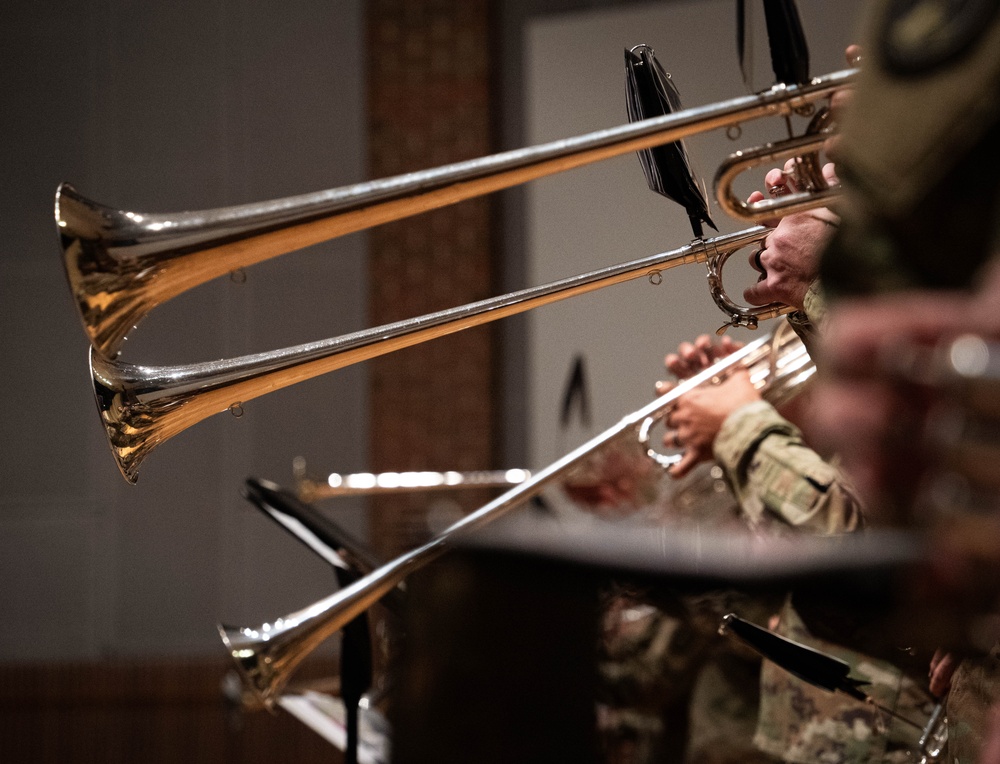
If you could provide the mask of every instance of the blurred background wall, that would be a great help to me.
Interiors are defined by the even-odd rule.
[[[9,761],[262,760],[277,751],[328,760],[333,750],[292,719],[257,714],[233,723],[217,693],[226,666],[214,623],[257,623],[314,602],[334,588],[330,569],[252,509],[239,495],[243,479],[253,475],[292,485],[291,459],[303,455],[311,472],[542,466],[585,434],[559,432],[553,418],[572,355],[587,358],[597,430],[647,400],[664,355],[677,342],[720,323],[696,267],[655,289],[644,282],[369,362],[251,401],[241,419],[218,414],[156,450],[133,488],[122,481],[107,450],[87,381],[85,342],[64,283],[52,214],[53,191],[62,180],[110,207],[155,212],[200,209],[281,197],[437,165],[619,124],[624,120],[622,49],[642,41],[654,46],[690,106],[740,94],[729,0],[644,3],[604,0],[341,0],[156,2],[8,3],[2,33],[3,228],[7,243],[0,265],[7,406],[0,417],[0,609],[0,756]],[[130,337],[122,357],[134,363],[166,364],[217,359],[321,339],[683,245],[691,237],[679,215],[646,189],[634,155],[588,169],[300,251],[199,287],[155,310]],[[387,557],[429,534],[428,510],[443,523],[483,501],[482,492],[457,499],[340,500],[330,511]],[[838,68],[860,2],[801,1],[817,74]],[[722,141],[704,138],[690,145],[701,171],[713,173]]]

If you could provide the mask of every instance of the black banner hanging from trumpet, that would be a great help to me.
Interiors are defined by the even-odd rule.
[[[688,214],[695,238],[703,238],[703,223],[718,231],[710,216],[704,191],[694,176],[686,150],[681,140],[639,151],[638,155],[650,189],[682,205]],[[626,101],[629,121],[634,122],[673,113],[681,109],[679,93],[670,78],[656,58],[653,49],[646,45],[639,45],[625,51],[626,73]]]

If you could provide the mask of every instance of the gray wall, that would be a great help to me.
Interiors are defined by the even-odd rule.
[[[362,2],[210,0],[157,3],[16,1],[6,6],[0,60],[5,181],[1,190],[6,247],[0,260],[3,361],[9,395],[0,420],[0,613],[0,661],[220,653],[214,622],[259,622],[309,603],[333,589],[332,573],[238,496],[242,481],[251,474],[291,484],[291,457],[302,454],[316,470],[362,470],[367,454],[365,369],[356,367],[250,402],[242,419],[219,415],[161,446],[143,467],[137,487],[124,484],[107,449],[89,389],[85,343],[62,273],[52,214],[53,192],[63,179],[98,201],[126,209],[163,212],[262,200],[365,180]],[[313,340],[364,327],[364,239],[358,235],[253,267],[242,285],[224,277],[156,309],[129,340],[125,360],[155,364],[207,360]],[[361,523],[359,505],[344,507],[354,527]]]

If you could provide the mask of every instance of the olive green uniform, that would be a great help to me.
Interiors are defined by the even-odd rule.
[[[768,403],[761,400],[738,409],[725,420],[714,444],[714,457],[726,475],[750,527],[767,534],[801,532],[823,535],[838,535],[859,530],[863,524],[860,505],[850,485],[832,461],[825,460],[805,444],[800,430]],[[766,660],[762,664],[760,710],[754,743],[760,750],[784,761],[811,764],[818,762],[845,763],[906,761],[909,752],[914,750],[920,732],[853,698],[814,687]],[[813,637],[789,600],[781,610],[777,633],[846,661],[851,665],[850,676],[870,683],[864,689],[877,703],[922,725],[934,703],[893,665]],[[816,286],[807,293],[806,308],[810,319],[820,319],[824,309]],[[801,318],[793,325],[808,345],[813,333],[810,323]]]
[[[864,56],[859,83],[843,123],[837,170],[843,183],[842,226],[821,263],[821,276],[832,298],[914,289],[969,290],[983,277],[984,267],[1000,254],[1000,1],[961,2],[873,0],[868,10],[862,42]],[[989,705],[1000,702],[1000,671],[996,646],[989,655],[966,658],[957,668],[947,702],[949,729],[949,762],[976,763]]]
[[[838,534],[858,530],[862,521],[858,503],[851,489],[835,467],[806,445],[798,428],[784,418],[768,402],[760,401],[742,407],[725,420],[714,445],[714,456],[727,476],[750,527],[773,533],[791,529],[824,535]]]
[[[751,651],[717,633],[723,614],[735,610],[764,620],[781,602],[761,602],[729,590],[674,597],[668,592],[615,590],[606,595],[599,659],[601,696],[598,708],[598,722],[605,761],[611,764],[651,764],[666,761],[684,761],[690,764],[750,764],[773,761],[752,745],[758,710],[760,658]],[[735,501],[718,466],[703,463],[683,480],[664,479],[656,502],[635,515],[632,520],[657,525],[670,524],[716,530],[735,530],[745,527]]]

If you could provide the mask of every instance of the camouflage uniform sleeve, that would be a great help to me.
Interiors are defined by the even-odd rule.
[[[804,311],[808,321],[812,325],[816,327],[821,327],[825,322],[827,311],[827,307],[820,280],[816,279],[810,285],[804,297]]]
[[[819,534],[840,534],[858,529],[861,524],[860,506],[846,480],[839,470],[805,445],[800,431],[766,402],[759,401],[740,408],[726,419],[715,441],[714,456],[724,470],[743,511],[753,527],[766,521],[767,513],[798,529]]]
[[[811,283],[803,299],[803,310],[790,313],[786,317],[787,323],[803,342],[810,354],[814,357],[820,331],[825,320],[827,309],[820,280],[816,279]]]

